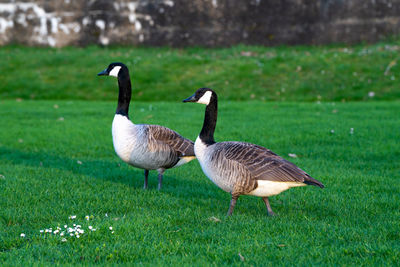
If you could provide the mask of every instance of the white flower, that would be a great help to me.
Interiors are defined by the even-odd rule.
[[[43,233],[44,231],[45,230],[40,230],[40,233]]]
[[[368,93],[368,96],[372,98],[373,97],[375,96],[375,92],[371,91]]]
[[[113,230],[113,227],[111,226],[110,225],[109,230]]]
[[[76,238],[80,238],[80,235],[76,235]]]
[[[70,236],[73,236],[75,234],[71,233],[70,232]]]
[[[65,225],[64,224],[64,228],[67,228],[69,226]]]
[[[293,153],[289,153],[288,156],[293,158],[297,158],[297,155]]]
[[[207,219],[211,220],[210,221],[218,222],[222,221],[218,218],[213,216]]]
[[[22,233],[21,232],[20,237],[24,238],[26,236],[24,235],[26,234]]]
[[[113,234],[114,234],[114,231],[110,232]]]
[[[88,229],[92,230],[94,228],[92,226],[88,226]]]
[[[60,231],[58,229],[54,231],[53,234],[56,234]]]
[[[108,217],[108,213],[105,213],[105,217]]]
[[[67,240],[68,239],[64,238],[60,241],[65,242],[67,242]]]
[[[69,219],[75,219],[76,217],[76,215],[73,215],[69,216]]]
[[[331,129],[333,130],[329,131],[333,134],[334,132],[335,134],[335,130]]]
[[[62,232],[61,231],[60,236],[64,236],[64,232]]]
[[[88,222],[90,218],[88,215],[87,216],[86,214],[85,218]]]
[[[353,134],[354,132],[354,128],[350,128],[350,134]]]

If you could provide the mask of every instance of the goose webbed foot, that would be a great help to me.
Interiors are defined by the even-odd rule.
[[[238,198],[238,196],[233,196],[232,194],[232,198],[231,200],[229,209],[227,215],[228,216],[232,215],[236,202]]]
[[[263,197],[262,199],[264,202],[266,206],[268,213],[269,216],[275,216],[277,215],[273,212],[271,207],[269,201],[268,197]]]
[[[149,170],[144,170],[144,178],[145,176],[144,181],[144,187],[142,188],[147,189],[148,187],[148,178]]]

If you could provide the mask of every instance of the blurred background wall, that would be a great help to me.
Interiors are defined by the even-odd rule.
[[[0,0],[0,45],[11,44],[54,46],[101,44],[102,45],[123,44],[164,46],[227,46],[240,43],[256,45],[345,43],[374,42],[389,36],[398,35],[400,30],[400,0],[192,0],[140,0],[132,1],[118,0],[114,1],[104,0],[48,0],[6,1]]]

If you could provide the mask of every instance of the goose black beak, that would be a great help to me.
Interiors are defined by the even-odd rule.
[[[99,76],[108,75],[107,69],[106,69],[102,71],[97,74]]]
[[[183,102],[196,102],[197,100],[195,98],[195,94],[183,100]]]

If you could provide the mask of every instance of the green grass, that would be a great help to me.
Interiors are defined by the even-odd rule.
[[[0,47],[0,97],[8,99],[22,98],[29,99],[115,100],[117,94],[115,80],[96,77],[97,73],[106,68],[110,62],[121,61],[127,64],[131,71],[134,89],[133,96],[137,101],[176,101],[188,92],[206,86],[219,91],[221,100],[296,101],[352,101],[371,100],[368,96],[369,91],[375,93],[373,100],[387,100],[400,99],[398,84],[400,68],[399,61],[400,40],[371,45],[339,46],[256,47],[246,46],[236,46],[231,48],[217,49],[189,48],[184,49],[127,47],[103,48],[98,47],[53,49],[49,48],[32,48],[13,46]]]
[[[328,265],[397,265],[400,257],[400,194],[399,166],[400,146],[398,138],[400,102],[336,103],[264,103],[260,101],[232,102],[221,100],[216,136],[217,140],[242,140],[263,145],[295,163],[325,184],[324,190],[311,186],[293,189],[271,198],[271,204],[278,217],[268,217],[262,201],[257,197],[244,196],[239,199],[233,216],[225,217],[230,197],[205,177],[196,161],[166,172],[162,191],[156,191],[156,174],[151,172],[149,190],[143,191],[143,171],[126,165],[113,152],[111,136],[111,123],[116,102],[58,100],[46,101],[30,101],[0,100],[0,262],[2,266],[45,264],[141,263],[145,265]],[[7,68],[2,64],[0,74],[7,79],[2,85],[2,96],[14,97],[20,94],[4,90],[4,86],[17,83],[30,88],[41,98],[58,96],[52,89],[48,80],[60,81],[59,73],[66,72],[61,88],[75,88],[77,95],[65,91],[63,97],[84,98],[115,98],[115,79],[98,79],[93,75],[118,55],[99,58],[107,51],[95,48],[83,50],[69,48],[61,50],[27,49],[33,56],[52,54],[52,59],[45,59],[36,66],[27,58],[23,78],[32,75],[32,80],[20,79],[8,67],[23,63],[9,61]],[[177,92],[185,91],[172,102],[134,102],[131,109],[131,118],[136,122],[161,124],[176,130],[188,138],[195,139],[201,127],[204,106],[177,102],[193,93],[202,76],[191,84],[188,80],[177,85]],[[39,230],[73,223],[81,224],[86,231],[90,224],[98,230],[62,243],[60,236],[45,236]],[[172,99],[165,93],[161,95],[163,79],[170,87],[175,79],[169,76],[157,76],[155,70],[153,78],[156,99]],[[143,84],[145,74],[154,62],[143,60],[137,71],[137,79]],[[164,50],[179,57],[195,59],[193,55],[200,52]],[[226,85],[222,87],[221,99],[236,99],[235,93],[230,94]],[[135,50],[121,49],[123,55],[139,53],[151,53],[144,49]],[[0,50],[29,55],[21,49],[8,47]],[[287,53],[305,54],[306,48],[287,49]],[[230,59],[228,50],[219,50],[222,58]],[[96,56],[94,60],[85,62],[86,55],[93,52]],[[54,65],[46,67],[54,59],[58,59],[59,71]],[[221,60],[214,64],[222,68],[213,74],[221,73],[224,64]],[[253,48],[257,51],[278,51],[273,49]],[[289,158],[287,153],[295,153],[299,158]],[[258,59],[242,58],[252,64]],[[332,90],[326,90],[320,94],[329,96]],[[216,75],[213,79],[217,89],[219,81]],[[89,222],[83,218],[87,215],[93,215]],[[166,62],[153,68],[161,70]],[[338,52],[341,58],[352,56]],[[44,74],[38,78],[34,73],[38,71]],[[69,215],[77,215],[76,220],[70,220]],[[329,65],[322,59],[324,70]],[[66,57],[71,52],[74,59]],[[98,95],[91,96],[90,89]],[[390,52],[385,51],[388,61]],[[143,91],[144,100],[148,91]],[[312,99],[310,94],[303,99]],[[108,226],[113,226],[113,235]],[[22,56],[13,54],[14,59]],[[301,75],[294,73],[284,75]]]
[[[400,209],[400,165],[399,120],[400,108],[398,84],[400,40],[371,45],[303,47],[259,47],[239,46],[221,49],[188,48],[184,49],[119,47],[109,48],[31,48],[15,46],[0,47],[0,246],[0,265],[71,264],[117,263],[155,265],[395,265],[400,257]],[[265,206],[259,198],[247,196],[240,197],[232,217],[225,217],[231,198],[205,177],[196,161],[166,172],[162,191],[155,190],[157,183],[156,172],[151,172],[149,190],[143,190],[143,171],[124,164],[114,153],[111,138],[111,123],[116,106],[117,88],[115,79],[95,76],[112,61],[123,61],[130,67],[134,87],[131,117],[135,122],[165,125],[194,140],[200,130],[205,106],[179,103],[200,87],[211,87],[218,92],[220,100],[216,139],[246,141],[267,147],[298,165],[327,186],[322,190],[315,187],[295,188],[271,198],[271,205],[278,217],[267,217]],[[79,239],[68,237],[65,243],[59,235],[40,234],[40,230],[74,224],[81,224],[86,231]],[[289,158],[288,153],[298,154],[298,158]],[[90,233],[88,225],[98,230]]]

